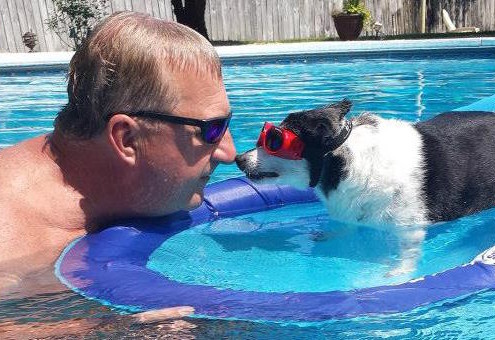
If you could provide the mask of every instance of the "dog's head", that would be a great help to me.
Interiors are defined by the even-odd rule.
[[[291,113],[280,123],[280,128],[293,132],[302,142],[304,146],[301,159],[292,159],[282,158],[267,152],[262,145],[237,156],[236,161],[239,168],[244,172],[248,178],[258,181],[271,181],[281,184],[287,184],[299,187],[315,186],[318,182],[322,169],[325,156],[340,146],[350,133],[351,126],[349,122],[345,120],[345,116],[353,105],[349,100],[345,99],[340,102],[311,110]]]

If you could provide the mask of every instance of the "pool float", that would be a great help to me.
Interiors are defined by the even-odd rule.
[[[71,289],[90,299],[94,299],[123,311],[135,312],[182,305],[194,306],[196,316],[202,317],[289,322],[317,322],[331,319],[402,312],[447,299],[462,297],[468,294],[495,287],[495,247],[489,249],[476,257],[472,262],[431,275],[425,276],[403,283],[340,291],[316,292],[273,292],[241,290],[180,282],[148,268],[147,264],[152,253],[171,237],[200,224],[262,211],[317,201],[313,190],[298,190],[290,186],[258,185],[241,176],[206,186],[204,201],[201,206],[190,212],[180,212],[161,218],[128,220],[116,223],[97,233],[87,235],[75,241],[66,248],[56,263],[55,270],[60,280]],[[470,111],[495,111],[495,95],[460,109]]]

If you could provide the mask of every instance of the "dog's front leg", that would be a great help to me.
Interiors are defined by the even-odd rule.
[[[397,231],[400,244],[400,262],[398,266],[387,273],[387,276],[395,276],[407,274],[415,271],[418,259],[421,257],[422,245],[426,235],[424,228],[408,226]]]

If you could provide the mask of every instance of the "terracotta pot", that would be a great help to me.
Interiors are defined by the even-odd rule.
[[[364,17],[360,14],[348,14],[343,13],[339,14],[333,15],[334,22],[338,35],[341,40],[354,40],[358,38],[363,28],[363,21]]]

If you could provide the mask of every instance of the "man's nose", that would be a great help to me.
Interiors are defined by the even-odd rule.
[[[231,163],[235,161],[236,151],[232,136],[228,128],[225,134],[217,147],[214,152],[213,157],[216,160],[223,163]]]

